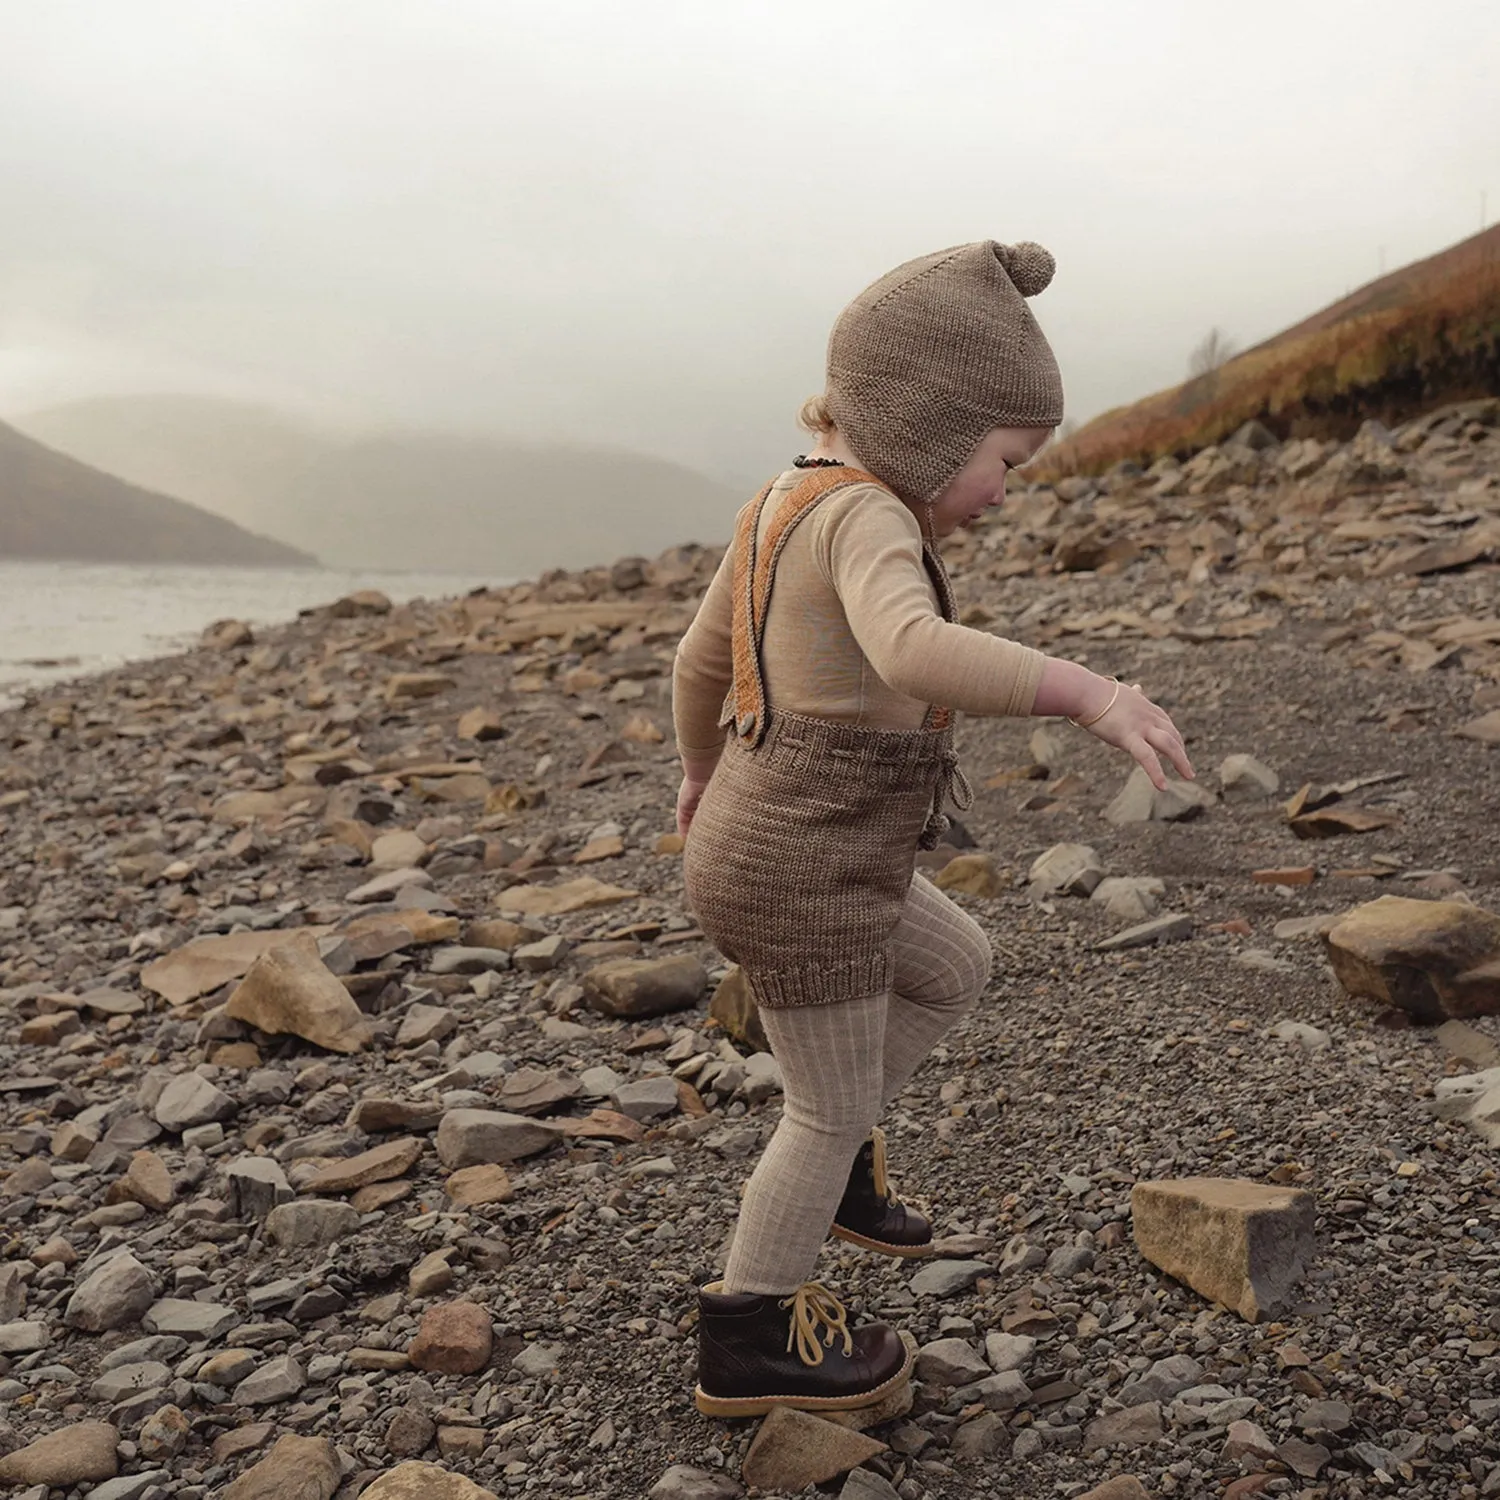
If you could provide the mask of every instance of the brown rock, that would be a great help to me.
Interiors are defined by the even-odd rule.
[[[411,1365],[420,1370],[448,1374],[475,1374],[489,1363],[493,1347],[493,1332],[489,1312],[475,1303],[458,1301],[430,1308],[424,1315],[417,1334],[409,1346],[407,1352]]]
[[[564,1138],[601,1139],[625,1143],[633,1143],[645,1139],[646,1127],[628,1116],[603,1108],[595,1108],[587,1116],[580,1118],[565,1118],[558,1122]]]
[[[707,976],[699,960],[685,955],[658,959],[619,959],[599,964],[584,976],[583,984],[587,1001],[594,1010],[609,1016],[635,1018],[654,1016],[690,1008],[697,1005],[707,987]]]
[[[396,673],[387,679],[383,691],[386,702],[394,704],[424,699],[436,696],[457,685],[453,678],[437,673]]]
[[[1292,886],[1311,885],[1316,877],[1316,868],[1312,866],[1284,867],[1258,869],[1252,872],[1251,878],[1254,883]]]
[[[1146,1259],[1205,1297],[1239,1312],[1247,1321],[1257,1322],[1284,1307],[1314,1252],[1314,1200],[1309,1193],[1236,1179],[1188,1178],[1180,1181],[1139,1182],[1132,1191],[1132,1217],[1135,1242]]]
[[[959,854],[939,871],[933,881],[940,890],[959,892],[979,897],[989,898],[1001,895],[1005,888],[999,869],[991,856],[983,853]]]
[[[69,1036],[82,1031],[82,1024],[76,1013],[70,1010],[39,1015],[28,1020],[22,1025],[19,1039],[22,1045],[54,1046]]]
[[[395,1458],[416,1458],[432,1444],[437,1432],[436,1424],[419,1407],[407,1406],[398,1409],[393,1415],[387,1428],[385,1438],[386,1451]]]
[[[138,1441],[143,1457],[153,1463],[177,1457],[185,1448],[192,1431],[189,1420],[179,1407],[169,1404],[161,1407],[147,1419],[140,1430]]]
[[[864,1434],[789,1407],[774,1406],[762,1422],[743,1462],[742,1476],[746,1483],[768,1490],[797,1494],[811,1484],[820,1484],[855,1468],[886,1449],[886,1445]]]
[[[748,977],[739,966],[734,966],[725,976],[716,989],[708,1011],[709,1019],[717,1023],[735,1040],[758,1052],[771,1050]]]
[[[210,1052],[208,1060],[215,1066],[228,1068],[238,1071],[251,1071],[261,1066],[261,1056],[258,1047],[254,1043],[240,1041],[225,1043],[216,1047]]]
[[[1496,708],[1453,731],[1457,735],[1491,745],[1500,744],[1500,708]]]
[[[504,1203],[511,1198],[513,1191],[510,1179],[504,1168],[497,1164],[481,1164],[459,1170],[451,1175],[444,1184],[444,1192],[456,1207],[473,1207],[491,1203]]]
[[[1343,834],[1368,832],[1391,826],[1399,821],[1399,815],[1350,805],[1338,805],[1299,815],[1289,820],[1289,827],[1298,838],[1307,839],[1336,837]]]
[[[368,1041],[368,1022],[343,985],[316,956],[297,946],[273,948],[257,959],[224,1008],[227,1017],[244,1021],[269,1034],[291,1033],[328,1050],[343,1053],[359,1052]]]
[[[212,623],[206,627],[201,637],[201,645],[208,650],[226,651],[251,646],[254,642],[254,631],[248,623],[232,619],[224,619]]]
[[[578,910],[613,904],[638,897],[640,892],[602,882],[591,876],[581,876],[572,880],[549,886],[517,885],[500,892],[495,898],[496,905],[503,912],[524,915],[559,915]]]
[[[509,952],[520,946],[542,939],[547,935],[545,929],[500,918],[470,922],[463,939],[467,946],[494,949]]]
[[[354,1157],[334,1162],[318,1171],[303,1187],[308,1193],[350,1193],[360,1188],[404,1175],[420,1158],[425,1148],[423,1141],[408,1137],[385,1142]]]
[[[682,835],[675,833],[668,833],[660,836],[657,840],[655,846],[655,853],[662,855],[681,855],[685,848],[685,840]]]
[[[432,1464],[412,1461],[403,1463],[381,1475],[373,1484],[362,1492],[361,1500],[498,1500],[494,1492],[482,1488],[467,1477]]]
[[[1325,936],[1326,950],[1335,975],[1348,993],[1401,1009],[1422,1022],[1500,1013],[1500,916],[1466,902],[1421,900],[1384,895],[1349,912]]]
[[[1078,1500],[1151,1500],[1150,1494],[1138,1479],[1132,1476],[1119,1476],[1111,1479],[1078,1497]]]
[[[378,1211],[410,1196],[414,1190],[414,1184],[406,1180],[375,1183],[358,1189],[350,1196],[349,1203],[359,1215]]]
[[[175,1197],[175,1190],[167,1167],[160,1157],[147,1149],[133,1152],[130,1164],[125,1174],[111,1183],[106,1193],[105,1203],[136,1202],[159,1212],[164,1211],[172,1205]]]
[[[450,1425],[438,1428],[437,1444],[440,1455],[445,1458],[463,1458],[475,1461],[482,1455],[489,1442],[486,1432],[479,1427]]]
[[[353,944],[359,961],[374,960],[408,947],[428,946],[455,940],[459,936],[460,924],[457,918],[445,916],[418,908],[407,908],[397,911],[367,913],[353,918],[340,929],[340,934]]]
[[[140,976],[143,987],[165,998],[171,1004],[178,1007],[245,975],[261,956],[275,947],[291,947],[316,957],[316,940],[326,929],[305,928],[292,931],[250,932],[198,939],[147,965]]]
[[[116,1476],[118,1472],[117,1444],[121,1438],[116,1428],[105,1422],[89,1421],[64,1427],[37,1439],[0,1459],[0,1483],[15,1485],[42,1485],[65,1490],[79,1483],[98,1483]]]
[[[216,1463],[225,1464],[246,1453],[252,1452],[264,1446],[274,1433],[274,1424],[268,1421],[228,1430],[215,1439],[210,1450]]]
[[[430,1100],[414,1101],[369,1097],[360,1100],[352,1107],[345,1124],[371,1134],[394,1130],[434,1130],[441,1121],[442,1106]]]
[[[620,857],[625,853],[624,839],[617,835],[611,835],[592,840],[585,844],[572,858],[573,864],[585,864]]]
[[[221,1500],[329,1500],[340,1483],[340,1468],[331,1443],[326,1437],[282,1436],[265,1458],[241,1475],[222,1492]]]
[[[463,713],[458,723],[457,732],[459,739],[480,742],[490,742],[504,738],[506,731],[502,718],[497,711],[480,706]]]

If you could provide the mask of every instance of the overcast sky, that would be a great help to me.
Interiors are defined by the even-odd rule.
[[[1053,250],[1060,269],[1035,309],[1056,348],[1077,418],[1182,379],[1191,346],[1215,323],[1243,346],[1272,333],[1378,273],[1463,238],[1500,213],[1500,7],[1491,0],[1304,0],[1235,7],[1194,0],[1068,0],[1020,6],[1000,0],[439,0],[0,0],[0,415],[111,391],[220,391],[353,418],[501,430],[545,442],[589,440],[670,455],[742,484],[779,467],[796,447],[791,414],[818,385],[828,324],[858,288],[904,258],[964,240],[1035,238]]]

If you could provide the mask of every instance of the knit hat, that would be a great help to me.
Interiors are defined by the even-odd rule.
[[[1047,288],[1056,267],[1052,255],[1039,244],[983,241],[939,251],[902,264],[862,292],[839,316],[829,341],[826,395],[828,410],[867,470],[908,500],[921,503],[934,498],[961,469],[989,430],[1004,426],[1056,427],[1063,415],[1062,381],[1052,352],[1025,300]]]

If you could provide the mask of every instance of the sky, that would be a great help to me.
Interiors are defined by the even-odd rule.
[[[347,423],[477,429],[546,444],[617,445],[676,459],[735,484],[753,484],[797,451],[795,408],[820,385],[828,326],[859,288],[908,257],[972,239],[1040,240],[1059,263],[1053,286],[1032,305],[1060,358],[1071,417],[1080,419],[1183,379],[1191,348],[1214,325],[1245,347],[1379,274],[1472,234],[1500,212],[1500,8],[1493,1],[1271,0],[1252,8],[1179,0],[971,0],[528,0],[0,0],[0,417],[99,393],[188,391],[249,398]]]

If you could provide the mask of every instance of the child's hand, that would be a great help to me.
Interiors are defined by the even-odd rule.
[[[1083,722],[1079,725],[1106,743],[1129,753],[1144,768],[1155,787],[1162,790],[1167,784],[1160,757],[1164,755],[1184,778],[1193,779],[1195,774],[1187,756],[1181,735],[1169,715],[1145,696],[1138,684],[1119,683],[1110,688],[1111,693],[1118,691],[1106,709],[1102,702],[1079,716]]]
[[[680,787],[677,802],[677,831],[680,836],[686,837],[703,794],[708,784],[707,780],[699,781],[685,776]]]

